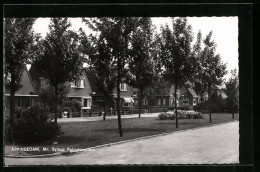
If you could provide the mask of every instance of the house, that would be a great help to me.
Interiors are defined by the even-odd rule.
[[[104,93],[103,93],[98,84],[99,84],[96,78],[96,76],[94,72],[92,72],[88,71],[87,74],[88,79],[91,86],[92,92],[91,97],[92,95],[92,108],[94,109],[98,109],[109,108],[116,109],[117,92],[117,88],[114,88],[112,92],[109,94],[111,99],[110,103],[106,102],[105,101]],[[135,102],[134,97],[137,95],[134,95],[134,90],[136,90],[124,82],[123,81],[120,85],[120,99],[121,108],[124,109],[128,109],[133,107]]]
[[[198,97],[195,91],[191,88],[181,87],[182,88],[178,88],[176,93],[177,99],[177,105],[178,107],[189,106],[193,106],[197,104],[198,102]],[[155,100],[154,103],[149,103],[150,106],[158,106],[165,107],[163,106],[174,107],[175,105],[175,94],[174,96],[175,91],[175,87],[173,85],[171,86],[164,89],[166,89],[165,94],[157,94],[153,95]]]
[[[22,74],[20,83],[20,87],[16,90],[15,95],[15,108],[27,108],[32,106],[37,103],[38,96],[37,94],[30,75],[26,67],[24,67]],[[4,80],[5,78],[5,86],[4,90],[5,100],[5,111],[7,116],[9,116],[10,106],[10,75],[6,74]]]
[[[217,94],[217,95],[222,97],[223,99],[227,98],[227,96],[225,92],[224,91],[222,86],[215,86],[212,88],[212,92]]]
[[[90,110],[92,105],[92,97],[91,99],[92,90],[87,76],[85,71],[84,70],[82,76],[79,77],[79,79],[72,82],[66,82],[65,85],[69,87],[69,91],[67,95],[68,100],[69,99],[72,99],[80,101],[82,106],[81,109],[82,111],[86,110]],[[49,83],[47,79],[42,77],[39,77],[39,81],[38,82],[40,83],[39,90],[42,89],[49,87]],[[38,78],[34,79],[37,80],[37,79]]]
[[[181,94],[179,96],[179,105],[180,107],[189,106],[194,106],[198,104],[198,97],[195,91],[193,90],[195,89],[190,88],[186,88],[182,87],[180,90]]]
[[[214,93],[219,96],[220,96],[224,99],[228,97],[227,96],[223,89],[225,88],[223,86],[219,86],[217,85],[213,87],[211,93],[211,94],[215,94]],[[203,97],[205,99],[203,100],[208,100],[208,93],[205,93]]]

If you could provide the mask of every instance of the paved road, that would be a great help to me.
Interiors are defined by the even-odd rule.
[[[39,158],[5,158],[5,164],[8,165],[75,165],[98,164],[208,164],[239,163],[239,125],[238,121],[218,125],[176,132],[161,136],[124,143],[98,148],[94,151],[90,151],[67,156],[62,155],[62,156]]]

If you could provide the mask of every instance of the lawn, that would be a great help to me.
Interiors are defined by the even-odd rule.
[[[20,153],[21,155],[36,154],[52,153],[51,149],[52,147],[59,148],[87,148],[99,145],[132,139],[164,133],[168,132],[172,132],[180,130],[188,129],[220,123],[232,121],[232,114],[214,113],[212,116],[212,123],[209,123],[209,114],[204,114],[205,119],[187,119],[179,120],[179,127],[177,130],[175,127],[175,120],[159,120],[155,117],[132,118],[126,119],[122,119],[123,137],[119,137],[117,119],[113,119],[109,120],[80,122],[62,123],[59,124],[61,128],[62,134],[55,139],[44,143],[37,144],[38,147],[42,148],[42,146],[49,147],[50,151],[42,152],[20,152],[10,151],[11,146],[6,146],[6,154],[16,154]],[[36,146],[34,145],[19,145],[19,147],[32,146]],[[238,120],[239,116],[235,113],[235,119],[233,120]],[[53,142],[57,142],[57,144],[53,144]]]

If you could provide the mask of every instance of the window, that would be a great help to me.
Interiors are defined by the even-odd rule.
[[[96,101],[104,101],[104,97],[98,97],[97,96]]]
[[[75,81],[71,83],[71,87],[84,88],[85,86],[85,79],[83,78],[84,79],[76,80]]]
[[[164,97],[162,104],[165,105],[166,105],[166,99]]]
[[[196,100],[193,100],[193,105],[196,105]]]
[[[130,107],[130,103],[124,103],[124,105],[122,106],[126,107]]]
[[[21,97],[16,97],[15,100],[16,100],[16,104],[18,108],[22,107],[22,104]]]
[[[120,91],[127,91],[127,88],[125,83],[121,83],[120,86]]]
[[[173,105],[174,103],[174,99],[170,99],[170,105]]]
[[[158,105],[161,105],[161,99],[158,99]]]
[[[184,100],[183,103],[184,104],[188,104],[190,102],[188,100]]]
[[[90,107],[91,105],[91,99],[84,99],[83,105],[85,106],[83,107]]]
[[[42,78],[40,79],[41,85],[41,87],[44,87],[49,85],[49,83],[47,79]]]

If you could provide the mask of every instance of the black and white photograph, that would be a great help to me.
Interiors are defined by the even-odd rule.
[[[28,17],[4,18],[4,86],[4,166],[70,165],[122,165],[145,164],[152,165],[173,164],[239,164],[239,40],[239,20],[238,16],[195,16],[179,17]]]

